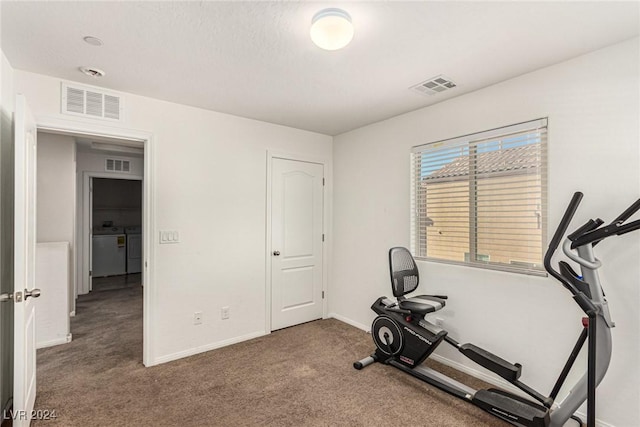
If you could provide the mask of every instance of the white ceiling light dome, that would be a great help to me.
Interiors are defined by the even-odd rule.
[[[354,34],[354,29],[350,15],[345,10],[334,8],[328,8],[320,11],[313,16],[310,32],[310,36],[313,42],[322,49],[329,50],[337,50],[342,48],[349,44],[353,38]]]

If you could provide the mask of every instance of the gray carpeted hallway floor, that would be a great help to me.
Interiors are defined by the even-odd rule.
[[[33,425],[87,426],[368,426],[391,425],[436,426],[496,426],[507,425],[474,407],[429,386],[391,367],[375,364],[361,371],[353,370],[352,363],[370,353],[373,348],[370,335],[334,319],[316,321],[275,332],[270,335],[147,369],[142,364],[142,287],[127,282],[121,288],[95,291],[78,299],[77,316],[72,319],[73,342],[38,351],[38,379],[36,409],[56,411],[57,419],[37,422]],[[445,367],[440,367],[448,374],[475,386],[481,386],[480,382]]]

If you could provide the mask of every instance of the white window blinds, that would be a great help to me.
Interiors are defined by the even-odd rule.
[[[547,192],[546,165],[547,119],[541,119],[524,123],[415,147],[412,151],[412,247],[414,255],[419,258],[534,274],[544,274],[542,263],[546,231],[546,206]]]

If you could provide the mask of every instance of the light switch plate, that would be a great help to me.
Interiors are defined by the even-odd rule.
[[[179,243],[180,239],[179,232],[175,230],[162,230],[164,231],[160,231],[160,244],[166,244]]]

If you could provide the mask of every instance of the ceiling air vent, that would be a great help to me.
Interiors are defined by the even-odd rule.
[[[107,158],[105,161],[105,171],[112,172],[130,172],[130,161],[128,160],[117,159],[111,158]]]
[[[432,95],[452,89],[456,87],[456,84],[450,79],[442,75],[439,75],[412,87],[410,89],[426,95]]]
[[[61,105],[61,110],[63,114],[68,114],[93,118],[121,121],[123,110],[123,98],[119,95],[111,92],[107,92],[99,88],[74,84],[72,85],[62,82]]]

